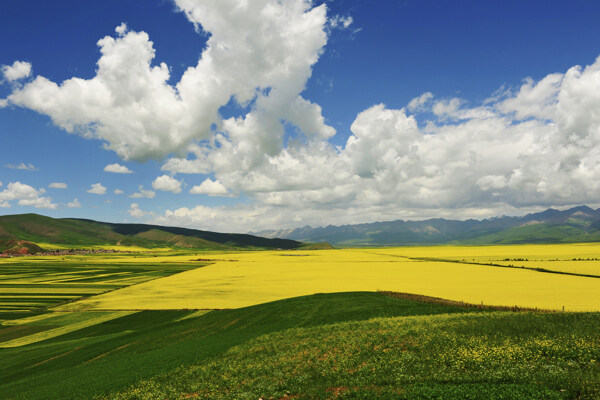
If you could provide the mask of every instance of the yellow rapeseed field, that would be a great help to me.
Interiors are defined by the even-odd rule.
[[[367,291],[380,290],[413,293],[478,304],[512,306],[574,311],[600,310],[600,279],[538,272],[530,270],[441,261],[437,259],[472,262],[485,262],[513,258],[545,260],[600,257],[600,244],[571,245],[546,245],[453,247],[449,246],[305,251],[275,251],[210,254],[200,257],[215,260],[215,264],[146,282],[62,306],[61,310],[102,309],[106,310],[149,309],[218,309],[243,307],[280,299],[322,292]],[[154,262],[189,262],[194,256],[155,257]]]

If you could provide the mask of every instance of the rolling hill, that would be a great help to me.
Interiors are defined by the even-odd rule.
[[[108,223],[82,219],[57,219],[35,214],[0,216],[0,241],[17,240],[61,246],[81,247],[111,245],[128,245],[149,248],[165,247],[207,249],[213,250],[274,248],[291,249],[302,247],[304,244],[294,240],[261,237],[245,234],[231,234],[181,228],[153,225]]]
[[[600,241],[600,209],[595,210],[585,205],[561,211],[552,209],[519,217],[511,217],[505,216],[482,220],[471,219],[467,221],[439,219],[432,219],[421,221],[405,221],[401,220],[352,225],[332,226],[313,228],[309,226],[295,229],[262,231],[255,234],[266,237],[278,237],[302,241],[330,243],[339,246],[375,246],[437,244],[504,244],[537,243],[585,242]]]

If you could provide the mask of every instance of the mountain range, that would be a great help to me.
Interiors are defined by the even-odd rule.
[[[254,233],[259,236],[271,238],[276,237],[316,243],[326,242],[336,246],[371,246],[453,244],[503,244],[581,242],[600,241],[600,209],[595,210],[586,206],[580,206],[565,210],[548,209],[542,212],[534,213],[519,217],[504,216],[481,220],[470,219],[466,220],[429,219],[422,221],[408,221],[400,220],[350,225],[319,227],[315,228],[308,226],[293,229],[267,230]]]
[[[600,241],[600,209],[595,210],[586,206],[579,206],[566,210],[548,209],[542,212],[529,214],[520,217],[506,216],[480,220],[471,219],[465,220],[430,219],[421,221],[408,221],[400,220],[350,225],[319,227],[315,228],[308,226],[292,229],[267,230],[249,234],[220,233],[184,228],[142,224],[110,223],[71,218],[57,219],[35,214],[25,214],[0,216],[0,252],[35,252],[38,247],[31,247],[34,242],[43,248],[60,247],[79,247],[117,245],[157,248],[161,247],[202,249],[207,250],[324,248],[330,244],[338,247],[361,246],[423,245],[444,244],[503,244],[585,242]]]

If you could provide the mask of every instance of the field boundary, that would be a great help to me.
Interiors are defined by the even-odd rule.
[[[523,312],[554,313],[561,312],[557,310],[553,310],[537,308],[533,308],[514,306],[503,306],[469,303],[461,301],[452,300],[436,297],[410,293],[387,291],[377,291],[381,294],[390,297],[435,304],[455,307],[474,308],[482,310],[500,311]]]

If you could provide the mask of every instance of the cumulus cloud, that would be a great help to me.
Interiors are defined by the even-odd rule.
[[[235,137],[217,137],[217,146],[204,152],[219,183],[233,191],[243,193],[255,200],[250,206],[212,208],[204,207],[172,209],[159,218],[179,223],[194,221],[198,225],[210,222],[224,228],[229,220],[232,228],[252,230],[259,226],[295,226],[303,224],[352,223],[401,218],[408,219],[433,217],[460,218],[478,218],[580,204],[596,204],[600,194],[600,59],[586,67],[575,66],[563,74],[552,74],[536,82],[528,78],[520,87],[473,106],[461,99],[448,99],[435,102],[427,94],[414,100],[410,109],[430,111],[435,118],[420,126],[415,116],[408,114],[406,109],[390,109],[382,104],[373,106],[358,114],[351,127],[351,134],[344,146],[335,147],[325,140],[289,147],[276,154],[248,159],[241,157]]]
[[[87,192],[88,193],[100,195],[104,195],[105,194],[107,189],[100,183],[94,183],[96,184],[92,184],[91,187]]]
[[[49,188],[56,189],[67,189],[67,187],[68,187],[66,183],[58,182],[53,182],[49,184]]]
[[[104,171],[107,172],[115,173],[126,174],[132,173],[131,169],[130,171],[126,166],[121,165],[117,163],[113,163],[105,166]]]
[[[127,31],[127,27],[126,23],[121,23],[120,25],[115,28],[115,32],[120,36],[123,36],[126,32]]]
[[[207,178],[199,185],[194,186],[190,191],[191,194],[205,194],[211,196],[228,196],[229,194],[227,189],[217,180],[214,181],[209,178]]]
[[[175,193],[181,193],[181,188],[182,182],[170,176],[166,175],[163,175],[158,177],[153,181],[152,186],[155,190],[167,191]]]
[[[128,197],[131,198],[147,198],[151,199],[155,197],[155,192],[151,190],[144,190],[143,185],[138,186],[138,192],[134,193]]]
[[[51,198],[42,196],[46,193],[44,189],[36,189],[29,185],[18,182],[10,182],[3,191],[0,191],[0,206],[6,208],[11,206],[10,201],[17,201],[17,204],[21,206],[31,206],[36,208],[51,209],[57,208],[56,204],[52,203]]]
[[[116,195],[119,195],[124,193],[125,192],[119,189],[116,189],[112,192]]]
[[[6,164],[5,166],[10,169],[19,170],[36,171],[38,170],[33,164],[29,163],[27,164],[23,162],[19,163],[21,164]]]
[[[129,215],[135,218],[142,218],[146,216],[152,216],[155,214],[152,212],[148,212],[141,210],[138,204],[136,203],[132,203],[128,211]]]
[[[194,144],[189,146],[188,151],[193,154],[196,158],[192,159],[174,157],[170,158],[162,165],[161,170],[170,172],[172,174],[180,173],[191,174],[208,174],[210,171],[210,161],[207,160],[208,153],[207,149]]]
[[[421,95],[417,97],[412,99],[408,104],[407,107],[408,111],[415,113],[416,112],[421,111],[425,108],[424,106],[435,96],[430,92],[426,92]]]
[[[10,81],[14,81],[25,78],[31,75],[31,71],[32,67],[30,63],[22,61],[15,61],[11,66],[7,65],[2,65],[1,70],[5,80]]]
[[[67,207],[72,208],[81,208],[82,206],[80,202],[79,202],[77,198],[76,197],[73,201],[68,203],[67,206]]]
[[[221,126],[225,122],[236,131],[232,134],[246,136],[248,151],[255,153],[267,149],[270,155],[281,150],[284,131],[282,120],[294,125],[308,137],[328,138],[336,131],[325,124],[320,107],[300,96],[327,39],[325,28],[327,21],[325,4],[314,7],[307,0],[258,0],[250,2],[235,0],[204,1],[188,0],[174,0],[177,6],[196,27],[211,34],[197,65],[188,67],[178,84],[169,85],[169,67],[164,63],[154,64],[155,51],[147,33],[131,31],[123,24],[116,28],[117,37],[106,36],[97,42],[101,53],[95,77],[90,79],[72,78],[58,84],[40,75],[8,96],[8,102],[49,116],[56,126],[85,137],[103,140],[106,148],[110,149],[126,160],[160,159],[172,152],[184,150],[191,142],[211,138],[213,125]],[[238,104],[252,108],[247,114],[221,122],[218,110],[233,98]],[[339,21],[343,26],[352,22],[347,18]]]
[[[538,81],[527,79],[516,88],[502,89],[478,105],[461,98],[435,98],[429,91],[410,101],[405,108],[393,109],[378,103],[357,114],[344,145],[334,146],[329,139],[336,133],[323,119],[321,107],[301,96],[326,43],[328,30],[334,25],[343,27],[352,20],[334,17],[328,21],[324,4],[313,7],[309,1],[175,0],[180,11],[209,38],[196,66],[190,66],[176,84],[169,84],[169,66],[154,62],[155,51],[147,33],[127,30],[126,24],[118,26],[115,37],[107,36],[98,42],[101,54],[95,78],[87,79],[71,78],[59,84],[40,76],[14,90],[7,101],[49,115],[54,123],[67,131],[102,140],[124,160],[167,159],[160,169],[169,173],[210,174],[214,177],[191,189],[191,193],[240,193],[249,199],[250,205],[212,208],[203,206],[174,208],[155,218],[175,224],[214,224],[226,230],[246,231],[261,226],[366,222],[376,220],[441,216],[449,218],[481,217],[545,207],[597,202],[600,197],[600,58],[587,67],[576,66],[563,73],[551,74]],[[239,114],[223,119],[218,112],[224,104],[239,105]],[[176,179],[163,174],[152,185],[158,191],[169,182],[181,190]],[[298,140],[284,141],[285,125],[296,130]],[[155,191],[140,189],[131,198],[154,198]],[[417,120],[424,113],[429,120]]]

